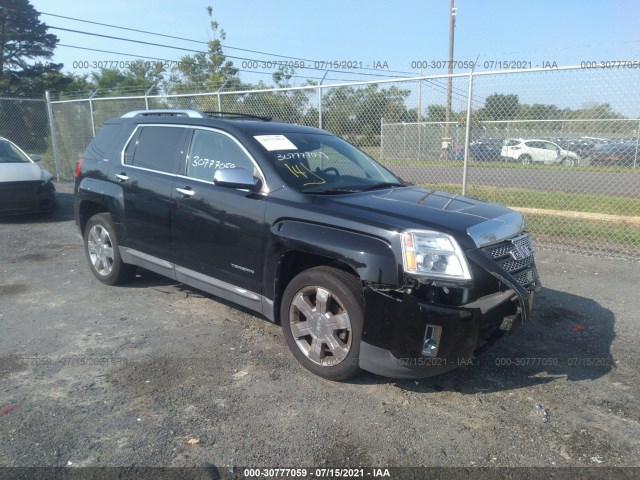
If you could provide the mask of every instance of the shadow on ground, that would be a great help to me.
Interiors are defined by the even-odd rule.
[[[615,335],[614,330],[615,317],[612,312],[591,299],[551,289],[544,288],[535,298],[533,319],[512,334],[505,337],[483,355],[473,361],[473,365],[467,365],[441,375],[416,381],[392,381],[367,373],[356,378],[353,383],[393,383],[400,388],[416,392],[455,391],[466,394],[474,394],[525,388],[551,382],[560,378],[570,381],[594,380],[607,374],[616,365],[610,350]]]

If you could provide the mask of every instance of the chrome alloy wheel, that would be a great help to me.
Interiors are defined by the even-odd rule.
[[[321,366],[334,366],[342,362],[349,354],[352,344],[351,324],[348,313],[341,302],[328,290],[319,286],[308,286],[299,291],[295,296],[290,306],[289,317],[291,332],[298,347],[306,357],[314,363]]]
[[[112,271],[114,263],[114,254],[112,242],[108,230],[101,225],[97,224],[90,229],[88,236],[87,245],[90,260],[95,271],[102,276],[108,276]]]

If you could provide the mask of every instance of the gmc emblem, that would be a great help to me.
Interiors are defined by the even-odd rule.
[[[520,245],[518,246],[514,245],[512,250],[510,251],[510,255],[514,260],[519,261],[524,259],[534,254],[534,248],[530,245],[524,244],[526,245]]]

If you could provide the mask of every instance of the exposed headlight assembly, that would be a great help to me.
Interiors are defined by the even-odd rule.
[[[455,280],[464,281],[471,280],[470,270],[466,259],[456,240],[450,235],[435,231],[411,230],[402,233],[403,264],[405,272],[412,275],[436,279]]]

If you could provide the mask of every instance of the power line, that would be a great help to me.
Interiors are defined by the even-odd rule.
[[[64,44],[58,44],[58,46],[63,47],[98,52],[143,59],[174,63],[177,61],[156,57],[148,56],[125,53],[79,46]],[[263,75],[272,75],[272,72],[263,72],[252,70],[235,69],[240,72],[260,74]],[[322,80],[321,77],[304,76],[296,75],[292,75],[291,78],[312,79]],[[189,65],[202,65],[196,62],[181,61],[179,62]],[[343,79],[325,78],[326,80],[339,81],[347,81]]]
[[[135,43],[159,47],[191,52],[196,53],[205,54],[208,52],[181,47],[137,40],[114,36],[82,31],[78,30],[52,26],[48,26],[50,29],[66,31],[86,35]],[[400,78],[404,78],[396,75],[373,74],[369,73],[357,72],[349,70],[343,70],[325,69],[303,65],[296,68],[331,72],[336,73],[345,73],[355,75],[379,77]],[[225,57],[246,61],[259,62],[264,62],[258,59],[225,55]]]
[[[85,23],[97,25],[128,31],[184,41],[206,45],[208,45],[208,42],[154,32],[115,25],[92,21],[66,16],[48,13],[44,12],[40,12],[41,14],[70,20]],[[316,62],[317,60],[279,54],[256,50],[230,46],[231,45],[219,44],[223,48],[276,57],[308,62]],[[390,73],[397,73],[405,75],[413,75],[409,72],[393,70],[384,70]],[[357,67],[358,70],[378,71],[379,69],[368,67]],[[49,28],[64,30],[63,28],[49,26]],[[68,30],[80,33],[86,33],[73,30]],[[231,58],[242,58],[240,57],[234,57],[227,55]],[[169,47],[172,48],[179,48],[177,47]]]

